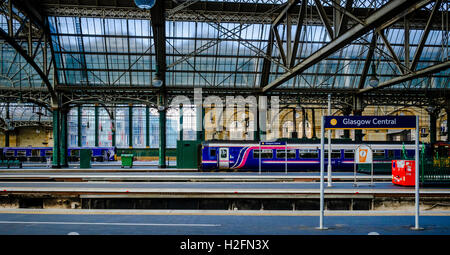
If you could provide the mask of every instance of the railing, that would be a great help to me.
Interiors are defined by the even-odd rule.
[[[450,159],[427,159],[425,158],[421,160],[420,175],[420,182],[423,184],[450,184]]]

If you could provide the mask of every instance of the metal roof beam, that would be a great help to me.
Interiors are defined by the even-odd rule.
[[[443,70],[450,68],[450,60],[448,60],[448,61],[425,68],[418,71],[397,77],[379,84],[377,87],[370,87],[362,89],[360,89],[356,94],[360,94],[372,91],[378,89],[389,87],[397,84],[415,79],[421,77],[425,76],[442,71]]]
[[[157,74],[163,83],[162,88],[164,90],[166,83],[165,85],[166,62],[166,53],[165,20],[166,22],[165,13],[165,8],[164,1],[156,1],[155,6],[150,10],[151,14],[151,23],[153,32],[153,36],[155,48],[156,58],[156,76]]]
[[[285,8],[282,11],[277,17],[272,24],[273,27],[275,27],[279,25],[285,16],[291,9],[293,6],[297,5],[300,0],[290,0],[287,4]]]
[[[297,22],[297,28],[293,45],[292,53],[291,54],[291,58],[289,62],[290,63],[289,67],[292,68],[294,65],[295,59],[297,55],[298,48],[300,37],[301,31],[303,26],[303,22],[305,17],[307,4],[307,0],[302,0],[301,7],[300,5],[300,10]]]
[[[33,67],[47,87],[48,90],[51,95],[52,99],[56,102],[57,97],[53,87],[49,80],[47,76],[38,65],[34,60],[19,44],[16,40],[9,36],[7,32],[6,32],[2,29],[0,29],[0,38],[2,38],[16,50],[27,62],[32,67]]]
[[[404,70],[408,68],[402,64],[397,55],[393,49],[391,45],[387,39],[384,33],[384,30],[379,30],[381,31],[378,31],[379,36],[380,36],[389,52],[392,59],[395,63],[401,74],[405,74],[407,72]]]
[[[417,5],[418,0],[399,0],[397,1],[389,2],[371,15],[364,21],[365,25],[357,24],[342,35],[338,37],[314,53],[309,57],[303,60],[289,71],[279,77],[271,83],[262,88],[262,92],[265,93],[270,90],[275,88],[297,75],[301,74],[305,70],[324,59],[369,31],[380,26],[383,26],[385,22],[401,18],[398,13],[405,9],[409,10],[407,13],[422,7],[422,5]]]
[[[331,26],[330,21],[327,16],[325,11],[322,5],[319,0],[314,0],[316,7],[318,11],[319,16],[326,29],[331,40],[334,39],[334,32]]]
[[[410,69],[414,71],[416,69],[419,59],[421,55],[426,41],[429,33],[430,32],[431,24],[442,2],[442,0],[437,0],[433,9],[430,16],[423,33],[418,46],[413,57],[413,59],[411,63]]]
[[[362,89],[364,86],[368,72],[373,57],[377,39],[376,33],[373,33],[372,38],[367,56],[364,64],[363,71],[361,75],[360,80],[358,85],[358,89]]]

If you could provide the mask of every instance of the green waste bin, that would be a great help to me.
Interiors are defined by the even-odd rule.
[[[128,166],[130,168],[132,168],[133,164],[133,156],[135,155],[131,154],[122,154],[121,157],[121,161],[122,163],[121,168],[125,168],[123,167]]]
[[[91,168],[91,163],[92,151],[89,149],[80,149],[80,168]]]

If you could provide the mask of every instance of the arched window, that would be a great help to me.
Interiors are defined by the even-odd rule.
[[[115,116],[116,138],[116,146],[120,148],[128,147],[129,145],[129,110],[128,105],[118,105],[115,109]]]
[[[306,119],[305,127],[306,137],[308,137],[308,138],[312,137],[312,127],[311,123],[307,120]],[[299,135],[299,137],[303,137],[303,121],[299,122],[299,123],[297,127],[297,131]]]
[[[183,140],[195,140],[196,138],[195,126],[196,122],[196,112],[194,108],[192,107],[188,107],[184,106],[182,114],[183,114]]]
[[[150,108],[149,111],[149,143],[150,148],[159,148],[159,112],[154,108]]]
[[[107,110],[103,107],[99,107],[98,111],[99,113],[99,146],[112,146],[112,123],[111,118],[108,113]]]
[[[294,131],[294,126],[292,121],[288,120],[289,121],[285,121],[282,125],[282,137],[285,138],[289,138],[291,137],[291,133]]]
[[[241,123],[237,121],[233,121],[231,124],[230,135],[230,140],[241,140],[243,139],[244,125]]]
[[[132,141],[133,147],[139,148],[143,148],[146,147],[146,114],[146,106],[144,105],[134,105],[132,111],[132,116],[133,120],[132,124],[133,134],[132,136],[133,142]]]
[[[175,148],[179,134],[179,108],[169,108],[166,113],[166,144],[167,148]]]

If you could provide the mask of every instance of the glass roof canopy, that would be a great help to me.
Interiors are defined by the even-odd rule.
[[[156,63],[152,29],[150,19],[79,17],[48,16],[57,73],[57,77],[59,85],[104,86],[151,86],[151,81],[154,75]],[[208,21],[201,20],[166,20],[166,87],[236,88],[259,88],[264,60],[267,48],[271,25],[264,23],[235,23],[218,20]],[[315,65],[278,87],[287,89],[308,88],[330,88],[357,89],[373,35],[369,32]],[[0,79],[4,85],[18,87],[23,86],[40,87],[44,86],[38,75],[7,43],[2,43],[0,55],[2,62]],[[301,30],[296,63],[310,55],[331,41],[325,26],[309,19],[307,10],[307,17]],[[426,41],[416,71],[446,61],[449,57],[448,44],[449,32],[445,30],[431,30]],[[383,41],[378,37],[373,57],[377,76],[381,82],[389,80],[401,74]],[[389,87],[391,88],[437,88],[450,88],[448,80],[450,69],[433,74],[431,77],[419,78]],[[384,33],[401,63],[404,63],[404,30],[399,28],[387,28]],[[269,83],[285,72],[278,46],[274,42],[271,60]],[[410,58],[414,55],[424,30],[411,28],[409,35]],[[266,3],[278,5],[287,2],[286,0],[228,0],[218,1],[206,0],[210,2],[224,2],[262,4]],[[386,1],[355,1],[354,6],[367,7],[382,6]],[[277,27],[285,48],[287,44],[287,26],[282,23]],[[7,22],[1,14],[0,26],[7,32]],[[290,29],[292,42],[298,27],[294,23]],[[368,87],[368,80],[372,73],[370,67],[364,87]],[[334,1],[321,1],[324,6],[330,6]],[[307,8],[315,8],[314,1],[310,0]],[[38,51],[36,61],[42,61],[42,54]],[[440,9],[447,10],[449,3],[443,3]],[[15,22],[14,29],[20,29]],[[51,73],[48,78],[53,82]],[[340,1],[342,6],[347,1]],[[49,53],[48,62],[52,59]]]
[[[1,40],[0,43],[0,86],[11,87],[15,88],[30,87],[34,88],[41,87],[45,87],[45,85],[41,78],[31,66],[12,46],[5,41]],[[12,33],[16,38],[21,37],[26,29],[23,23],[27,22],[27,17],[12,5],[11,10],[14,16],[11,23],[12,31],[9,31],[8,25],[7,10],[5,10],[6,1],[4,1],[0,6],[0,29],[8,33]],[[43,66],[44,59],[43,52],[43,45],[36,41],[32,41],[35,57],[34,59],[39,66]],[[48,78],[53,83],[53,69],[50,68]],[[51,54],[47,54],[47,62],[50,63],[51,59]],[[26,45],[26,42],[20,42],[21,45]],[[51,52],[49,48],[47,52]]]
[[[64,17],[50,17],[50,21],[57,60],[59,83],[69,85],[96,85],[149,86],[155,69],[155,55],[150,20]],[[261,53],[266,51],[269,34],[270,24],[251,24],[221,23],[221,31],[205,22],[166,21],[166,60],[168,68],[166,75],[166,86],[182,87],[258,88],[264,59]],[[372,35],[369,33],[326,59],[308,69],[301,75],[284,84],[279,88],[321,88],[325,87],[340,88],[355,88],[358,84],[362,71]],[[308,25],[302,30],[297,60],[303,59],[331,41],[324,26]],[[444,31],[431,30],[425,45],[417,69],[421,69],[443,61],[449,57],[443,44]],[[398,76],[399,72],[391,58],[380,38],[374,54],[376,72],[381,82]],[[395,85],[399,88],[409,87],[414,88],[443,88],[448,86],[449,70],[437,74],[432,78],[415,79],[412,83]],[[400,60],[403,61],[404,51],[404,29],[388,29],[386,36]],[[410,30],[410,56],[413,56],[424,30]],[[286,71],[281,66],[272,63],[269,82]],[[280,52],[275,46],[271,56],[276,59],[280,59]],[[280,30],[283,40],[287,39],[285,25]],[[297,28],[294,25],[291,32],[293,37]],[[192,56],[185,60],[180,62],[184,56]],[[203,49],[193,56],[196,49]],[[230,31],[236,34],[229,36]]]

